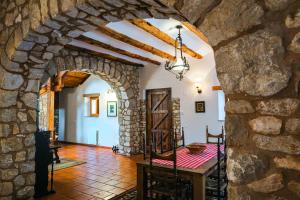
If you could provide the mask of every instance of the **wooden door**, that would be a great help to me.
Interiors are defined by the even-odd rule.
[[[161,89],[156,89],[146,90],[146,118],[147,124],[146,139],[146,143],[149,147],[151,140],[154,146],[154,139],[156,145],[155,149],[162,153],[168,151],[172,149],[172,131],[171,133],[172,125],[172,115],[171,92],[171,88],[165,88]]]

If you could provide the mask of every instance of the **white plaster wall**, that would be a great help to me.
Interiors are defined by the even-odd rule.
[[[213,133],[221,133],[221,126],[225,123],[218,120],[218,96],[217,91],[212,91],[212,86],[219,85],[215,69],[214,55],[211,53],[198,62],[190,63],[191,69],[186,78],[180,81],[172,74],[164,69],[164,67],[146,66],[140,69],[140,90],[141,98],[145,99],[145,89],[163,88],[172,87],[172,97],[179,97],[181,102],[181,121],[182,125],[185,129],[185,135],[186,143],[199,142],[206,142],[206,134],[205,130],[207,125],[209,126],[209,130]],[[206,111],[205,113],[195,113],[195,101],[205,101]],[[201,81],[202,94],[198,94],[194,84]]]
[[[92,144],[96,145],[96,132],[99,131],[99,145],[112,147],[111,146],[118,144],[119,140],[119,130],[118,117],[107,117],[107,101],[117,101],[116,95],[115,93],[108,95],[107,91],[112,88],[103,80],[92,74],[84,83],[76,88],[66,88],[61,92],[60,97],[59,122],[59,140],[71,142],[88,144]],[[83,94],[90,94],[92,93],[100,93],[99,102],[100,109],[100,113],[99,117],[90,117],[86,116],[86,106],[84,100]]]

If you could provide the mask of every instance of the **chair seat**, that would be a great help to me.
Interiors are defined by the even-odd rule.
[[[214,179],[215,180],[219,178],[218,175],[218,171],[217,170],[215,171],[210,175],[209,174],[208,179]],[[227,175],[225,171],[226,170],[221,170],[220,173],[220,179],[226,179]]]
[[[218,181],[210,179],[207,179],[206,186],[206,190],[211,191],[217,191],[218,189]],[[226,189],[227,185],[228,184],[224,181],[220,181],[220,191],[224,191]]]
[[[154,193],[157,197],[162,196],[171,198],[173,197],[179,199],[184,199],[186,192],[187,188],[183,187],[177,187],[177,191],[175,187],[174,188],[170,187],[165,187],[167,186],[161,187],[159,185],[157,186],[153,186],[150,188],[149,188],[153,195]]]
[[[155,194],[159,196],[164,195],[162,196],[175,197],[176,195],[177,199],[185,199],[188,189],[187,185],[183,184],[179,182],[175,183],[174,182],[172,183],[168,182],[168,183],[161,181],[154,180],[154,183],[148,188],[150,192],[151,190],[153,195],[154,194]]]

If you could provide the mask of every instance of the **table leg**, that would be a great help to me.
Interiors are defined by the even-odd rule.
[[[146,187],[145,182],[144,178],[145,179],[146,178],[145,175],[144,167],[140,165],[137,165],[137,198],[138,200],[142,200],[144,199],[145,185]]]
[[[193,177],[193,200],[205,200],[205,187],[206,177],[204,175],[198,174],[196,176],[196,173]]]
[[[56,149],[54,150],[56,163],[60,163],[60,159],[58,153],[58,149]]]

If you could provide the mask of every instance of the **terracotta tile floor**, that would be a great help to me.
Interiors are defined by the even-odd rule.
[[[56,194],[50,195],[41,199],[44,200],[68,200],[72,199],[79,200],[98,199],[100,200],[105,199],[109,199],[119,194],[136,186],[136,161],[142,159],[142,156],[137,156],[127,157],[113,154],[112,150],[98,147],[92,147],[77,145],[66,145],[58,151],[61,158],[70,158],[85,161],[88,163],[81,165],[56,171],[54,175],[54,187],[56,191]]]

